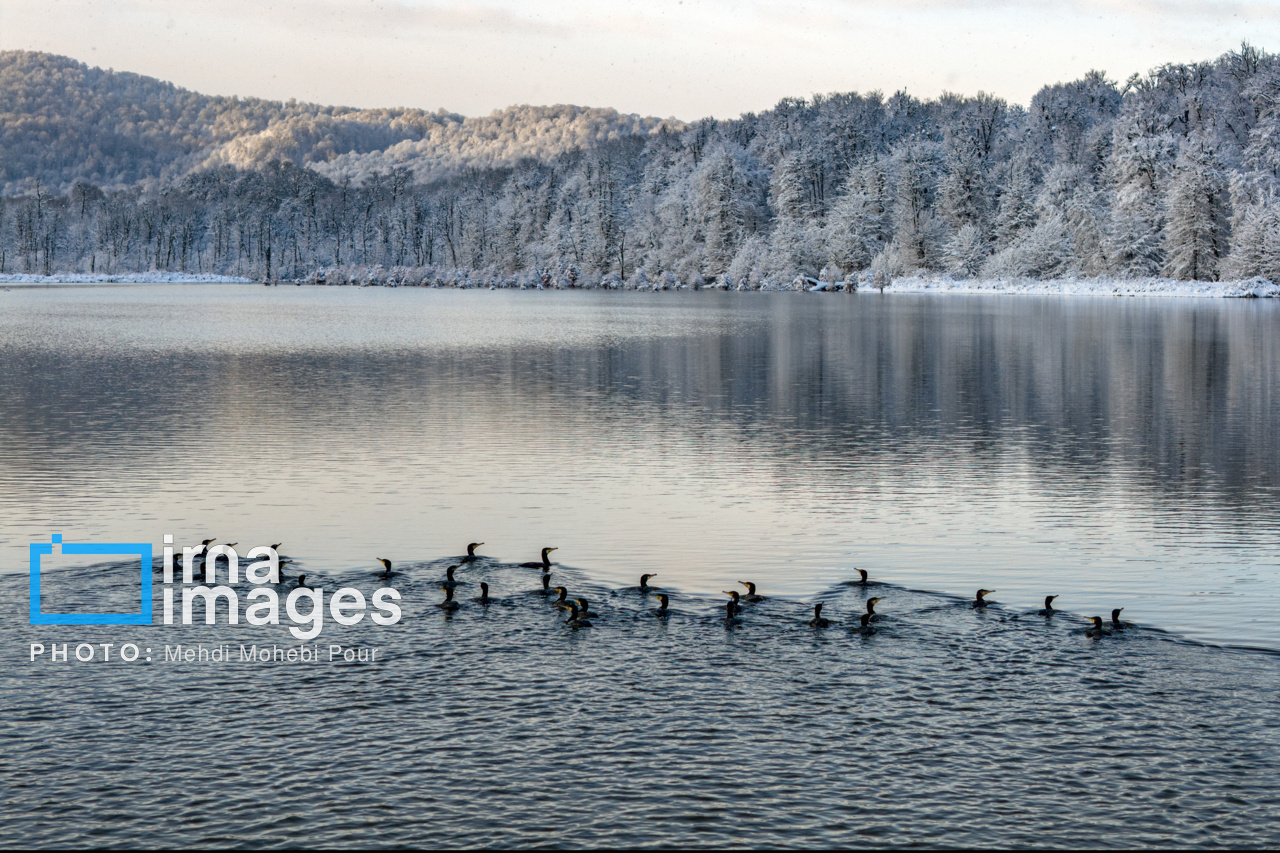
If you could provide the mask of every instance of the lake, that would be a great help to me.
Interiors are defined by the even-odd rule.
[[[1277,841],[1275,694],[1280,594],[1280,315],[1272,301],[1011,296],[447,291],[223,285],[24,286],[0,293],[0,582],[5,710],[9,838],[47,846],[86,845],[901,845],[1098,846],[1264,844]],[[281,625],[53,629],[26,624],[28,544],[58,533],[75,542],[233,542],[281,546],[316,585],[378,587],[376,557],[394,561],[406,618],[391,628],[332,626],[338,641],[380,646],[386,662],[325,665],[48,664],[28,661],[29,642],[295,643]],[[83,558],[50,569],[45,598],[73,611],[137,588]],[[554,579],[592,598],[594,626],[573,631],[535,590],[540,572],[516,567],[554,545]],[[461,569],[463,610],[441,614],[439,580],[472,540],[484,558]],[[721,607],[748,580],[767,596],[726,629]],[[1122,608],[1133,629],[1088,639],[1083,618]],[[672,617],[654,617],[652,596],[632,589],[643,572],[672,597]],[[884,618],[870,636],[849,630],[874,594]],[[491,607],[469,602],[483,579],[501,600]],[[806,625],[818,600],[834,626],[819,632]],[[1053,593],[1058,616],[1033,613]],[[996,605],[968,606],[980,586]]]

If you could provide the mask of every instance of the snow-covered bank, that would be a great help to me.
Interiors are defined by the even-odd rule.
[[[699,290],[840,293],[852,285],[858,294],[877,294],[881,291],[865,276],[859,283],[825,282],[802,275],[791,281],[734,282],[729,275],[709,282],[700,277],[685,284],[669,273],[650,280],[642,271],[625,281],[616,275],[597,280],[589,278],[573,280],[560,276],[528,274],[505,274],[490,270],[418,268],[395,268],[388,270],[378,267],[334,269],[311,275],[304,283],[326,285],[446,288],[450,289],[619,290],[651,291]],[[959,279],[944,275],[894,278],[883,288],[883,293],[928,293],[951,294],[1224,298],[1280,298],[1280,286],[1263,277],[1221,282],[1187,281],[1163,278],[1119,279],[1062,279],[1042,280],[1025,278]],[[157,283],[254,283],[256,279],[208,274],[152,271],[126,274],[0,275],[0,284]]]
[[[1267,279],[1260,277],[1244,280],[1215,282],[1174,280],[1161,278],[1126,279],[1063,279],[1045,280],[1023,279],[955,279],[939,277],[935,278],[906,278],[895,280],[885,288],[885,293],[937,293],[1119,296],[1138,297],[1276,298],[1280,296],[1280,287]]]
[[[66,283],[251,283],[253,279],[209,274],[198,274],[163,271],[144,272],[113,275],[103,274],[63,274],[47,276],[28,274],[0,274],[0,284],[33,283],[47,284]]]

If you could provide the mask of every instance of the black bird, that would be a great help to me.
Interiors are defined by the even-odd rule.
[[[277,551],[278,552],[282,544],[283,543],[276,543],[270,546],[270,547],[273,551]]]
[[[393,573],[392,564],[390,560],[382,558],[376,558],[378,562],[382,563],[384,570],[381,575],[385,577],[390,577]]]
[[[574,628],[591,627],[592,623],[579,613],[578,605],[570,601],[563,603],[557,603],[557,607],[570,611],[569,617],[564,624]]]
[[[670,612],[669,607],[669,595],[660,592],[657,596],[659,600],[659,606],[652,614],[663,619],[668,616]]]
[[[820,602],[815,604],[814,609],[814,618],[809,621],[809,626],[815,628],[827,628],[830,624],[829,620],[821,616],[821,612],[824,604]]]
[[[871,614],[863,614],[860,618],[860,624],[856,631],[864,636],[868,636],[875,633],[876,629],[871,624]]]
[[[450,613],[459,609],[460,605],[454,600],[454,593],[452,587],[442,587],[446,594],[444,601],[435,605],[446,613]]]
[[[1093,626],[1086,628],[1085,632],[1086,636],[1097,638],[1103,636],[1108,633],[1103,626],[1103,621],[1101,616],[1090,617]]]
[[[866,585],[869,581],[868,571],[861,569],[855,569],[860,573],[860,578],[859,585]]]
[[[735,606],[735,610],[740,609],[740,603],[741,599],[740,594],[735,590],[730,591],[721,591],[730,596],[731,596],[732,602]]]
[[[486,543],[480,542],[474,542],[467,545],[467,554],[464,559],[467,561],[473,561],[479,557],[475,553],[475,548]]]
[[[588,599],[579,597],[574,599],[574,600],[579,606],[582,618],[599,618],[599,614],[590,611]]]
[[[1124,623],[1119,617],[1119,615],[1124,608],[1117,608],[1112,610],[1111,615],[1111,625],[1114,630],[1122,630],[1126,627],[1127,623]]]
[[[305,588],[310,589],[311,587],[305,583],[306,574],[300,574],[297,579],[297,588]]]
[[[540,590],[536,591],[542,595],[551,595],[553,591],[550,587],[551,575],[548,573],[544,573],[541,578],[542,585]]]
[[[554,591],[557,593],[558,597],[553,603],[558,605],[566,602],[567,592],[567,588],[562,586],[554,587]]]
[[[1059,596],[1055,595],[1050,595],[1045,597],[1044,602],[1044,608],[1038,611],[1038,615],[1050,616],[1057,612],[1051,603]]]
[[[441,586],[451,589],[457,586],[459,582],[455,578],[455,573],[459,565],[448,566],[446,572],[446,579]]]
[[[489,596],[489,585],[485,582],[480,582],[481,591],[481,595],[471,600],[482,605],[483,606],[488,606],[492,600]]]
[[[558,547],[544,547],[542,550],[542,557],[540,562],[528,562],[520,564],[520,567],[527,568],[541,568],[548,569],[553,565],[548,556],[550,551],[558,550]]]
[[[765,597],[756,594],[756,584],[752,582],[740,582],[739,583],[747,587],[748,593],[741,599],[747,602],[752,603],[759,602],[765,600]]]
[[[735,592],[734,594],[735,598],[726,603],[726,615],[724,620],[726,627],[731,627],[740,623],[741,619],[737,615],[739,611]]]
[[[972,606],[976,608],[982,608],[988,606],[989,602],[985,601],[985,596],[996,591],[993,590],[979,589],[973,602],[972,601]]]
[[[642,574],[639,585],[639,589],[642,591],[648,591],[649,589],[648,580],[658,575],[654,574]]]
[[[882,597],[876,597],[866,600],[866,606],[867,612],[865,613],[869,620],[874,620],[878,619],[880,615],[875,612],[875,604],[882,600]]]

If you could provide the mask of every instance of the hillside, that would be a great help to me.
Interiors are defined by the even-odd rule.
[[[481,118],[412,109],[362,109],[250,98],[207,96],[141,75],[89,67],[70,58],[35,52],[0,51],[0,194],[12,195],[31,188],[36,181],[61,193],[78,179],[104,187],[126,186],[148,178],[177,178],[197,168],[224,165],[253,169],[284,158],[333,176],[343,171],[356,176],[397,166],[411,168],[420,182],[446,176],[461,168],[503,166],[530,156],[545,159],[576,148],[588,148],[603,140],[650,133],[662,126],[683,130],[679,122],[621,114],[615,110],[564,106],[541,107],[517,106]]]
[[[577,107],[516,107],[480,119],[412,110],[368,110],[202,96],[147,78],[92,69],[63,58],[5,53],[0,68],[0,274],[126,274],[149,270],[291,278],[325,274],[325,279],[581,286],[788,288],[801,282],[892,284],[892,279],[943,274],[958,280],[1218,281],[1280,278],[1280,57],[1246,44],[1211,60],[1162,65],[1119,81],[1100,71],[1044,86],[1025,107],[983,93],[922,99],[900,92],[834,93],[782,100],[767,111],[688,125]]]

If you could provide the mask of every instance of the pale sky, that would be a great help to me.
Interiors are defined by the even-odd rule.
[[[850,0],[810,0],[794,3],[747,0],[655,0],[634,4],[589,0],[454,2],[403,0],[0,0],[0,49],[31,49],[67,55],[90,64],[149,75],[209,94],[245,95],[367,107],[409,106],[479,115],[514,104],[572,103],[688,120],[768,109],[782,97],[836,91],[905,90],[929,98],[945,90],[969,94],[984,90],[1023,104],[1045,83],[1076,79],[1096,67],[1118,80],[1166,62],[1210,59],[1248,40],[1261,48],[1280,52],[1280,0]]]

